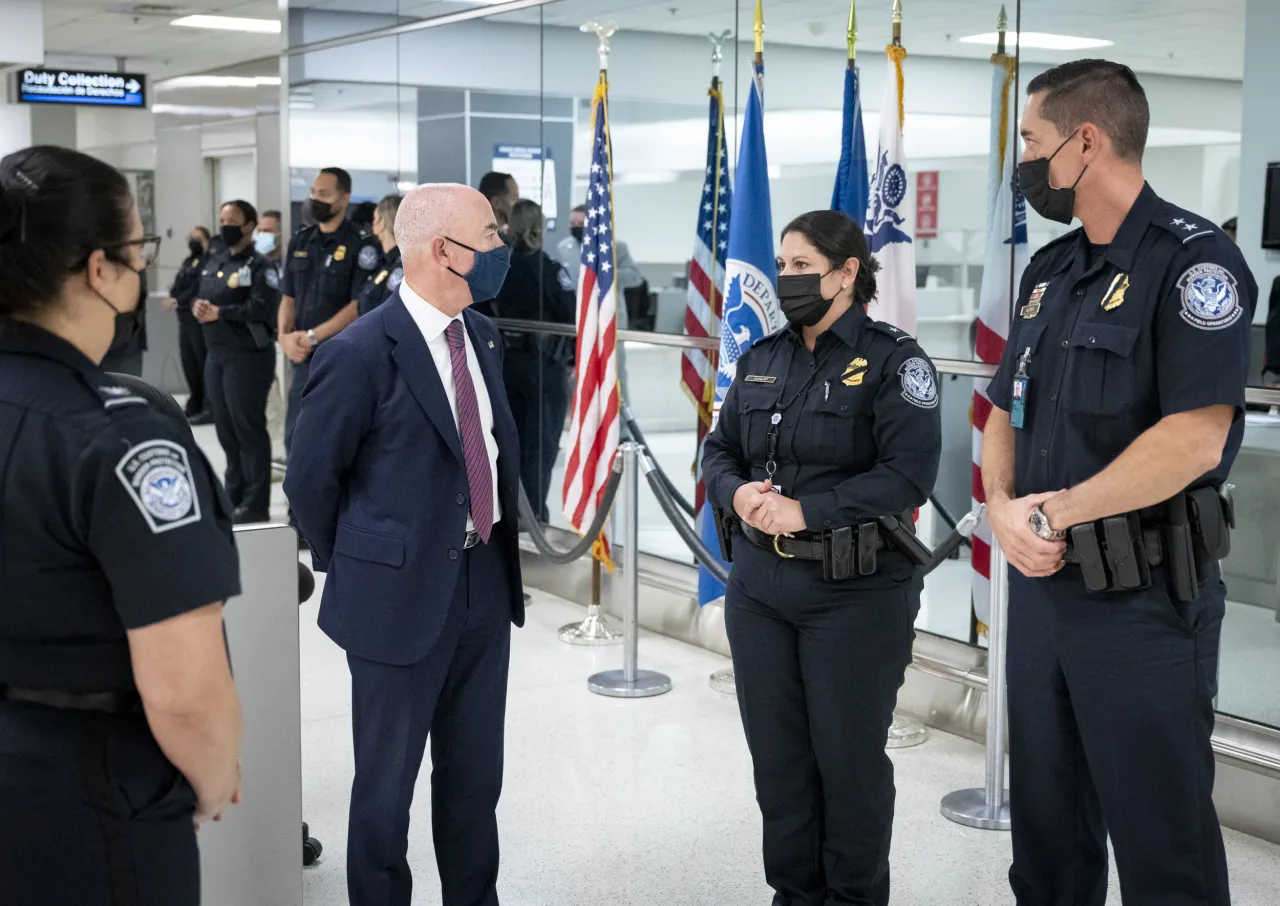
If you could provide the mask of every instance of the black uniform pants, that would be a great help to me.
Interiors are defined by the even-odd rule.
[[[757,799],[762,813],[765,877],[776,893],[773,906],[834,906],[838,904],[888,904],[890,886],[889,857],[895,798],[894,771],[885,746],[899,687],[909,664],[922,582],[917,575],[901,586],[866,588],[868,581],[831,583],[823,581],[821,563],[782,559],[737,536],[733,566],[726,594],[726,627],[732,651],[739,706],[752,758]]]
[[[1137,593],[1087,594],[1076,567],[1069,567],[1053,578],[1032,580],[1010,568],[1008,668],[1013,863],[1009,878],[1019,906],[1101,906],[1106,900],[1108,861],[1106,840],[1111,835],[1124,906],[1229,906],[1228,879],[1222,838],[1212,798],[1215,764],[1211,747],[1220,635],[1227,593],[1217,571],[1195,601],[1175,603],[1166,589],[1163,569],[1156,569],[1153,588]]]
[[[200,867],[193,822],[196,798],[185,778],[164,756],[141,715],[113,715],[56,710],[22,703],[0,702],[0,901],[9,906],[196,906],[200,901]]]
[[[275,362],[274,345],[251,351],[218,344],[209,344],[206,366],[206,390],[219,442],[228,460],[225,481],[227,493],[234,507],[243,507],[252,514],[264,514],[269,510],[271,479],[271,445],[266,416],[267,398],[274,375]]]
[[[204,376],[207,353],[203,326],[189,309],[178,309],[179,335],[179,348],[182,371],[190,393],[185,409],[186,413],[189,417],[206,411],[205,380]]]
[[[521,448],[520,467],[521,481],[535,514],[544,523],[549,521],[548,499],[552,473],[562,437],[569,398],[567,366],[551,361],[538,354],[512,353],[505,357],[503,375],[508,400],[516,425]]]

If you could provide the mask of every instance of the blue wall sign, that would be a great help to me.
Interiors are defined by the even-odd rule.
[[[146,107],[146,76],[140,74],[97,72],[74,70],[24,69],[17,74],[19,101],[29,103],[54,103],[141,108]]]

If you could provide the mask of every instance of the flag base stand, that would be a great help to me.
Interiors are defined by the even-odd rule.
[[[670,678],[661,673],[645,670],[636,670],[633,677],[628,678],[626,670],[611,670],[592,675],[588,680],[589,690],[600,695],[622,698],[644,698],[663,694],[671,690],[672,686]]]
[[[986,830],[1011,830],[1011,820],[1008,790],[1003,791],[1003,802],[995,804],[988,804],[987,789],[960,789],[944,796],[941,806],[941,814],[950,820],[965,826]]]
[[[624,634],[611,625],[599,606],[593,604],[588,607],[587,617],[579,623],[567,624],[559,629],[558,634],[561,641],[568,644],[584,646],[599,646],[620,644]]]
[[[736,696],[736,685],[734,672],[732,668],[728,668],[714,673],[709,677],[709,683],[712,689],[727,695],[732,695]]]
[[[887,735],[886,748],[893,749],[910,747],[922,744],[928,740],[929,734],[928,728],[919,720],[894,712],[892,723]]]

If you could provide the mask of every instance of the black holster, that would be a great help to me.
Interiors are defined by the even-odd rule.
[[[1072,526],[1070,530],[1071,543],[1075,561],[1079,563],[1086,588],[1090,592],[1142,590],[1151,586],[1150,565],[1160,562],[1162,551],[1151,549],[1136,513],[1126,513],[1093,522]]]
[[[732,563],[732,524],[736,516],[726,512],[723,508],[708,504],[710,506],[717,538],[720,546],[722,558],[726,563]]]

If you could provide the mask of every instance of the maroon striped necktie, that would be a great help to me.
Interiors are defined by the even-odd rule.
[[[463,323],[456,318],[450,322],[445,332],[450,353],[456,396],[457,419],[470,493],[470,511],[474,527],[482,542],[488,543],[493,526],[493,502],[492,475],[475,389],[467,362],[467,354]]]

